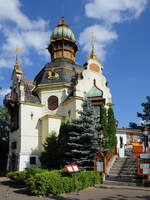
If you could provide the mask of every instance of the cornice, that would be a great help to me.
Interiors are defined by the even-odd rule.
[[[58,89],[62,88],[66,88],[64,87],[69,88],[71,87],[70,83],[56,83],[52,84],[52,82],[50,86],[50,84],[44,84],[38,85],[35,89],[34,87],[34,91],[36,91],[41,89],[45,89],[52,88],[50,89],[58,88],[56,89],[60,88]]]
[[[26,105],[39,107],[43,107],[45,105],[33,103],[22,101],[21,100],[20,104]]]
[[[45,120],[50,118],[55,119],[65,119],[65,117],[57,115],[53,115],[47,114],[43,116],[38,120],[42,120],[40,121]]]
[[[74,70],[70,68],[66,67],[54,67],[52,68],[46,69],[43,71],[49,71],[56,70],[54,71],[61,70],[66,70],[79,74],[81,74],[81,72],[77,70]]]
[[[66,105],[76,100],[82,100],[83,102],[83,97],[76,96],[71,98],[70,98],[66,100],[62,103],[60,104],[62,105]]]
[[[117,133],[121,133],[134,134],[142,134],[142,131],[137,129],[133,129],[121,128],[117,128]]]

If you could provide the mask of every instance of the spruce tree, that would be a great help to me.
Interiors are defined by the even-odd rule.
[[[71,161],[70,160],[68,164],[78,164],[80,168],[81,169],[92,170],[94,166],[93,165],[93,158],[96,153],[99,152],[99,144],[98,133],[96,124],[97,120],[97,118],[95,115],[94,110],[91,104],[88,100],[84,100],[82,106],[83,110],[79,112],[80,116],[80,118],[72,121],[71,126],[71,130],[73,131],[68,132],[69,136],[67,144],[69,149],[70,149],[66,154],[70,157]]]
[[[110,105],[108,111],[108,132],[109,140],[110,150],[111,150],[116,147],[117,143],[116,130],[116,121],[114,117],[114,113],[112,107],[112,105]]]
[[[139,113],[138,111],[137,116],[139,117],[143,120],[142,121],[141,125],[145,125],[150,127],[150,96],[148,96],[146,97],[147,101],[147,102],[142,103],[141,105],[143,108],[143,113]]]

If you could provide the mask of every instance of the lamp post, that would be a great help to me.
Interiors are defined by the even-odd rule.
[[[143,129],[144,141],[144,153],[146,153],[147,141],[148,134],[149,130],[149,128],[145,126]]]
[[[100,155],[102,155],[102,145],[103,133],[104,132],[100,131],[98,132],[100,143]]]

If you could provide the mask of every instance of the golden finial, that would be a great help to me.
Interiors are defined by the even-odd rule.
[[[95,44],[96,34],[95,36],[93,32],[92,34],[92,40],[91,44],[92,48],[91,55],[92,58],[96,58],[96,56],[94,52],[95,48]]]
[[[22,49],[18,47],[16,47],[16,65],[18,62],[18,57],[19,51],[20,53]]]
[[[22,49],[18,47],[16,47],[16,63],[14,67],[16,68],[14,69],[21,71],[20,65],[19,65],[18,61],[18,57],[19,51],[20,53]]]

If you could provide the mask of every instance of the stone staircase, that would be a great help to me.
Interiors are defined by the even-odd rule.
[[[142,186],[142,181],[141,177],[137,175],[137,159],[135,158],[129,157],[125,157],[127,158],[118,158],[113,165],[108,175],[106,177],[106,181],[105,179],[104,184],[117,185],[136,186]]]

